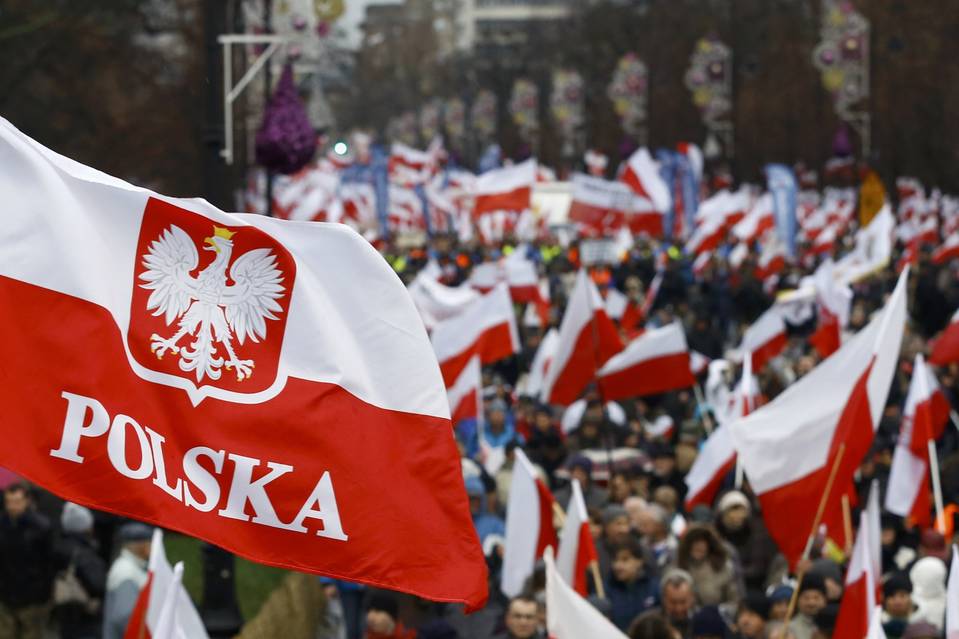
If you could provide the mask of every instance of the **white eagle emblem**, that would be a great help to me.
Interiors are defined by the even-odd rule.
[[[155,333],[151,335],[151,350],[160,359],[168,351],[179,355],[179,368],[185,372],[194,371],[198,382],[206,376],[213,380],[221,378],[222,368],[235,370],[238,382],[251,378],[255,364],[252,359],[239,359],[234,348],[233,337],[241,346],[247,338],[255,342],[266,337],[266,319],[275,320],[282,309],[277,300],[284,296],[283,275],[277,266],[275,255],[267,248],[252,249],[242,254],[230,266],[235,232],[215,226],[213,235],[204,239],[204,250],[216,252],[215,259],[194,278],[191,274],[199,264],[198,250],[191,237],[178,226],[172,225],[152,242],[143,260],[144,272],[138,277],[144,282],[139,286],[152,291],[145,307],[156,316],[163,316],[168,327],[177,319],[177,330],[171,338],[165,338]],[[186,336],[194,338],[187,347],[177,343]],[[222,344],[226,358],[219,355],[217,344]],[[227,267],[233,284],[227,285]]]

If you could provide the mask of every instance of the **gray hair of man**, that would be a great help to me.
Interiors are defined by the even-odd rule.
[[[677,568],[671,568],[664,573],[661,579],[660,585],[661,589],[661,594],[665,592],[667,587],[676,588],[686,584],[692,589],[694,580],[690,573],[684,570]]]
[[[671,522],[671,516],[669,512],[659,504],[652,503],[647,506],[646,510],[659,522],[666,531],[669,531]]]

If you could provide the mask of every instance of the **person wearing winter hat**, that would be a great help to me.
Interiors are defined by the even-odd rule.
[[[770,607],[767,598],[761,593],[754,591],[748,591],[739,603],[735,619],[735,628],[740,639],[766,639],[766,624]]]
[[[751,503],[744,493],[733,490],[726,493],[719,499],[716,509],[716,529],[722,539],[732,545],[737,552],[741,566],[743,580],[747,589],[761,590],[765,588],[774,569],[778,548],[770,536],[761,516],[754,512]]]
[[[768,619],[771,621],[781,622],[785,620],[791,598],[794,590],[792,586],[783,584],[770,588],[767,594],[769,605]]]
[[[922,621],[934,625],[941,633],[943,629],[946,603],[946,577],[947,571],[945,563],[937,557],[924,557],[915,563],[910,571],[909,576],[913,586],[912,601],[916,606],[916,610],[910,617],[910,622],[917,622]]]
[[[415,639],[416,635],[415,631],[406,629],[398,619],[398,603],[394,595],[387,591],[378,591],[372,593],[369,600],[366,621],[366,639]]]
[[[691,623],[691,635],[692,639],[726,639],[729,635],[729,629],[721,614],[716,606],[707,606],[702,608],[694,614]]]
[[[86,639],[100,636],[102,630],[101,605],[106,587],[107,566],[105,560],[99,554],[96,542],[92,534],[94,521],[91,511],[74,503],[65,502],[61,516],[62,535],[54,547],[55,561],[63,579],[71,569],[84,592],[73,600],[56,602],[51,614],[60,629],[60,638],[65,639]]]
[[[890,575],[882,584],[883,603],[882,620],[883,629],[888,639],[900,639],[904,633],[913,609],[912,594],[913,586],[907,574],[901,572],[897,572]]]
[[[830,602],[838,602],[841,598],[843,591],[843,585],[844,579],[839,565],[827,558],[821,558],[813,562],[808,572],[818,574],[823,578],[826,589],[827,600]]]
[[[827,604],[827,594],[824,578],[816,573],[807,572],[800,581],[795,617],[789,622],[789,630],[795,635],[796,639],[811,639],[816,629],[815,618]]]
[[[119,533],[122,549],[119,555],[110,567],[107,577],[103,611],[103,639],[120,639],[124,634],[140,592],[148,577],[147,564],[151,551],[152,528],[140,522],[129,522],[120,527]]]

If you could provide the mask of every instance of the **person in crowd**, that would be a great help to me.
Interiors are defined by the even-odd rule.
[[[789,623],[789,631],[794,634],[796,639],[811,639],[816,631],[816,616],[827,606],[827,595],[824,580],[820,575],[813,573],[806,573],[800,581],[796,607],[796,613]]]
[[[678,537],[682,535],[686,528],[687,524],[686,518],[679,511],[678,494],[672,486],[668,485],[660,485],[653,491],[652,502],[663,508],[666,512],[670,521],[670,531]]]
[[[764,590],[771,581],[771,572],[778,554],[778,549],[770,536],[761,516],[753,513],[752,505],[746,495],[739,491],[733,490],[723,495],[717,503],[716,529],[720,536],[736,550],[740,562],[744,584],[747,589]],[[785,562],[780,562],[783,573],[786,569]]]
[[[608,493],[592,481],[593,462],[584,455],[577,454],[571,456],[565,464],[570,474],[570,479],[578,479],[587,509],[602,509],[608,501]],[[571,494],[571,486],[568,484],[556,492],[555,497],[559,504],[568,504]]]
[[[372,592],[369,600],[366,618],[366,639],[416,639],[417,634],[414,630],[405,628],[403,624],[399,619],[398,611],[399,607],[396,598],[392,593],[385,591]]]
[[[515,428],[512,415],[507,402],[503,399],[498,397],[486,404],[486,422],[483,434],[486,443],[491,449],[504,448],[509,443],[517,441],[518,437]]]
[[[888,513],[881,513],[881,526],[882,570],[884,574],[891,571],[904,569],[915,561],[917,551],[905,544],[905,533],[901,517]]]
[[[153,531],[149,526],[135,521],[122,525],[119,532],[122,547],[120,553],[111,566],[107,575],[103,620],[103,639],[119,639],[123,637],[140,592],[147,580],[148,574],[148,562],[150,554]]]
[[[784,622],[788,611],[788,606],[793,594],[793,588],[788,585],[782,584],[772,588],[767,596],[769,607],[768,620],[775,622]]]
[[[664,442],[655,442],[650,444],[648,452],[652,461],[653,473],[651,487],[653,491],[660,486],[666,485],[674,488],[680,500],[684,498],[687,490],[683,473],[677,467],[675,450],[672,446]]]
[[[535,406],[525,449],[530,459],[544,469],[549,479],[549,485],[555,487],[556,483],[555,474],[562,464],[567,455],[562,430],[553,418],[552,409],[548,404],[539,403]]]
[[[712,527],[699,524],[695,524],[689,527],[679,543],[676,561],[676,566],[688,572],[693,578],[693,589],[699,606],[716,606],[722,603],[737,603],[741,596],[741,589],[733,562],[727,550]]]
[[[669,622],[663,614],[657,611],[649,611],[636,618],[629,630],[628,635],[630,639],[683,639],[678,631],[671,626]]]
[[[465,485],[470,504],[470,509],[474,524],[482,546],[485,542],[490,535],[505,535],[505,525],[503,519],[489,511],[487,504],[487,496],[485,487],[479,477],[470,477],[465,480]]]
[[[941,631],[944,627],[946,600],[946,578],[947,572],[945,563],[937,557],[924,557],[915,563],[909,573],[910,580],[913,586],[912,600],[917,608],[910,617],[910,622],[917,622],[922,621],[931,624]]]
[[[61,516],[61,536],[55,546],[55,554],[60,574],[56,579],[75,579],[82,590],[63,601],[54,601],[53,617],[59,627],[61,639],[99,639],[102,629],[102,608],[106,587],[107,564],[99,554],[94,535],[94,517],[91,510],[67,501],[63,508]]]
[[[729,636],[730,632],[729,628],[716,606],[707,606],[698,610],[694,615],[691,621],[691,629],[690,634],[693,639],[725,639]]]
[[[691,635],[691,620],[696,610],[692,576],[683,570],[674,568],[666,571],[661,577],[660,588],[661,608],[657,610],[664,615],[672,628],[676,630],[683,639],[689,639]]]
[[[839,565],[830,559],[826,558],[821,558],[814,561],[808,571],[809,574],[816,574],[822,577],[826,588],[827,603],[838,603],[842,597],[844,577]]]
[[[769,612],[769,603],[765,595],[756,591],[747,591],[745,595],[739,602],[734,620],[736,633],[736,639],[768,639],[766,625]]]
[[[894,572],[885,579],[882,585],[882,625],[888,639],[900,639],[904,633],[914,609],[912,598],[913,586],[907,574],[902,572]]]
[[[659,601],[659,584],[656,578],[648,573],[646,569],[647,560],[644,552],[638,541],[628,536],[612,548],[612,568],[606,580],[606,594],[611,606],[610,619],[622,630],[627,630],[634,619],[642,613],[658,605]]]
[[[620,505],[613,502],[604,507],[601,513],[602,528],[601,536],[597,545],[597,550],[600,569],[604,574],[608,573],[614,553],[616,547],[629,540],[632,535],[627,511]]]
[[[3,510],[0,514],[0,637],[14,639],[42,639],[48,621],[54,573],[53,554],[53,534],[49,520],[35,510],[30,486],[25,483],[13,483],[3,491]]]
[[[538,603],[528,596],[518,596],[512,598],[508,603],[505,616],[505,631],[497,636],[497,639],[540,639]]]
[[[660,506],[656,504],[649,504],[639,518],[639,531],[643,540],[653,555],[657,568],[661,570],[674,563],[678,545],[677,541],[670,531],[670,521],[669,514]]]

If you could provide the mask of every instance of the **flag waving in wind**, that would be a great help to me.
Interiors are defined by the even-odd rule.
[[[345,225],[283,221],[263,216],[226,214],[201,199],[168,199],[50,152],[0,119],[0,198],[4,203],[4,222],[0,230],[0,358],[5,364],[0,396],[6,406],[0,464],[69,500],[190,534],[262,563],[342,578],[478,608],[487,599],[486,567],[471,520],[442,377],[423,324],[402,282],[371,245]]]
[[[833,540],[843,540],[841,495],[851,491],[853,475],[871,446],[896,368],[906,317],[906,283],[907,271],[902,274],[894,291],[883,308],[870,323],[836,352],[770,402],[745,418],[732,423],[732,436],[740,462],[761,504],[764,518],[774,540],[793,566],[799,560],[813,531],[817,510],[823,505],[824,519]]]

